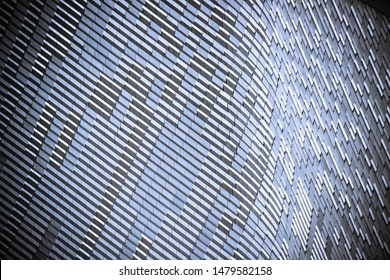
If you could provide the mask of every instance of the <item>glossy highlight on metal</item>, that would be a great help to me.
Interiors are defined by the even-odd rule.
[[[0,52],[0,259],[389,259],[390,255],[390,150],[390,18],[361,1],[290,0],[284,1],[215,0],[47,1],[2,1],[0,8],[1,47]]]

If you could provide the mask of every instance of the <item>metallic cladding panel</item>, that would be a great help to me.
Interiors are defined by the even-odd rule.
[[[388,259],[390,255],[389,147],[390,131],[390,18],[359,1],[187,1],[21,1],[14,4],[4,0],[0,7],[1,50],[0,169],[1,196],[0,225],[0,255],[2,259],[352,259]]]

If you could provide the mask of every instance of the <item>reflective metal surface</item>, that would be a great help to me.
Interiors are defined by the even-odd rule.
[[[0,7],[1,46],[0,79],[1,94],[0,127],[1,166],[0,255],[2,259],[354,259],[387,259],[390,255],[389,199],[390,79],[389,18],[359,1],[183,1],[21,1],[14,4],[4,1]]]

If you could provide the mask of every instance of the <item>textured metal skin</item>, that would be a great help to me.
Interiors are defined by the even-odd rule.
[[[284,1],[133,1],[2,1],[0,22],[1,36],[0,82],[1,96],[0,121],[0,214],[0,258],[6,259],[383,259],[390,257],[389,143],[390,133],[390,18],[359,1],[288,0]]]

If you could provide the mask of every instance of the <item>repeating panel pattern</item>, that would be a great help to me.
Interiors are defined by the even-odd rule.
[[[288,0],[284,1],[184,1],[153,0],[133,1],[58,1],[2,1],[0,22],[1,36],[0,182],[1,188],[0,256],[4,259],[360,259],[388,259],[390,255],[389,147],[390,135],[390,19],[359,1]]]

